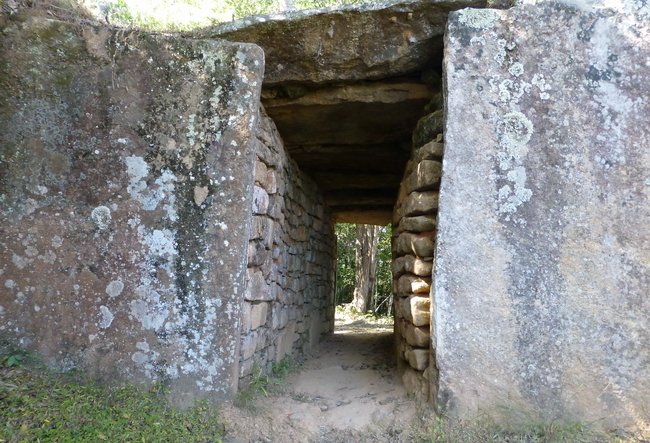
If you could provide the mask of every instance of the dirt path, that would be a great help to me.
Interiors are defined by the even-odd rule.
[[[298,372],[290,374],[286,383],[281,391],[256,400],[256,408],[252,411],[237,408],[231,405],[225,407],[222,412],[226,428],[225,441],[229,443],[270,442],[286,442],[413,441],[409,436],[412,423],[416,415],[415,403],[406,396],[404,389],[395,374],[392,346],[392,325],[337,317],[336,333],[323,343],[311,358],[307,360]]]

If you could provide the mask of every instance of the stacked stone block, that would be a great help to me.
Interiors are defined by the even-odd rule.
[[[273,364],[288,356],[299,359],[333,329],[335,252],[335,237],[321,193],[313,181],[303,174],[287,154],[274,124],[263,111],[257,137],[252,213],[253,218],[248,251],[248,282],[243,303],[241,325],[240,384],[245,385],[257,371],[269,373]]]
[[[414,148],[404,174],[393,216],[393,261],[392,265],[395,314],[395,330],[398,364],[407,391],[421,400],[429,400],[431,386],[435,386],[436,371],[433,362],[433,352],[431,336],[431,284],[436,232],[436,220],[438,205],[438,192],[440,183],[443,147],[441,133],[442,111],[437,111],[422,118],[413,135]]]

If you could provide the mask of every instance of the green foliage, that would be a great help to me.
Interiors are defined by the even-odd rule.
[[[284,382],[289,374],[294,372],[298,370],[300,366],[295,360],[290,357],[285,357],[279,362],[272,362],[272,373],[275,381],[278,383]]]
[[[511,425],[498,424],[486,417],[480,416],[470,420],[463,420],[439,417],[434,417],[419,437],[419,441],[431,443],[447,443],[452,442],[475,443],[507,442],[516,443],[585,443],[608,442],[623,442],[624,440],[596,431],[588,424],[559,421],[548,421],[536,420],[524,414],[511,411]]]
[[[236,18],[267,14],[280,11],[281,10],[280,5],[276,0],[225,0],[225,2],[233,11],[233,16]]]
[[[347,5],[356,4],[373,3],[373,0],[295,0],[296,9],[308,9],[330,7],[340,6]]]
[[[337,239],[337,261],[336,284],[336,304],[350,303],[352,301],[355,282],[355,251],[356,225],[352,224],[338,224],[334,227]]]
[[[335,228],[337,239],[336,305],[352,302],[355,284],[355,254],[356,224],[337,224]],[[375,294],[371,300],[370,307],[376,315],[390,315],[388,298],[392,296],[392,281],[391,264],[392,260],[391,241],[392,230],[390,226],[380,228],[377,253],[376,282]]]
[[[131,11],[128,6],[125,0],[117,0],[113,3],[110,3],[107,7],[107,16],[110,17],[110,20],[115,22],[127,24],[133,26],[137,24],[136,18]]]
[[[254,367],[252,376],[249,384],[244,388],[240,388],[234,400],[234,404],[239,407],[250,410],[256,410],[257,406],[255,401],[259,395],[268,396],[269,392],[276,390],[285,382],[288,375],[299,369],[299,364],[290,357],[286,357],[279,362],[272,363],[272,370],[271,375],[265,374],[263,370],[258,366]]]
[[[37,441],[70,442],[128,441],[147,442],[210,442],[221,441],[222,427],[213,409],[205,402],[199,403],[190,409],[182,411],[169,407],[164,398],[164,389],[158,384],[148,391],[134,386],[109,388],[87,383],[79,374],[53,375],[42,369],[26,366],[19,367],[15,366],[0,369],[0,442]]]
[[[377,256],[376,281],[376,296],[373,301],[373,309],[377,315],[391,315],[389,308],[388,298],[392,297],[392,272],[391,268],[392,260],[392,250],[391,246],[392,226],[381,227],[379,238]]]
[[[22,350],[11,347],[7,353],[1,358],[2,364],[5,368],[10,368],[20,366],[27,360],[28,354]]]
[[[110,23],[125,27],[159,31],[187,31],[199,27],[207,26],[217,23],[252,16],[283,12],[291,8],[298,10],[338,6],[371,2],[373,0],[296,0],[292,1],[282,0],[152,0],[147,4],[139,0],[87,0],[83,3],[89,5],[101,19],[108,19]],[[66,0],[75,2],[82,5],[82,0]]]
[[[202,2],[195,0],[151,0],[148,4],[137,0],[86,0],[91,5],[95,4],[93,9],[102,19],[106,19],[112,24],[124,27],[156,31],[187,31],[199,27],[207,26],[232,19],[235,13],[232,0],[215,0]]]

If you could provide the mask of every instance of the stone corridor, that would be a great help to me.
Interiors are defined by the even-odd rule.
[[[246,19],[183,34],[163,34],[117,29],[95,23],[59,21],[25,12],[0,19],[0,339],[40,355],[50,367],[62,371],[79,368],[101,382],[165,383],[173,403],[183,407],[202,397],[225,402],[250,381],[254,368],[267,371],[285,356],[303,356],[331,334],[334,322],[335,222],[392,224],[396,361],[405,389],[447,414],[463,417],[502,410],[504,404],[548,421],[568,417],[607,428],[637,428],[649,425],[650,335],[647,290],[650,279],[650,153],[649,4],[636,0],[620,2],[527,0],[516,6],[502,0],[393,1]]]

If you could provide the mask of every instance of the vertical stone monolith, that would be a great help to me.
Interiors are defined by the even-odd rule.
[[[70,24],[39,18],[19,17],[8,21],[2,32],[0,62],[0,335],[38,353],[52,366],[63,369],[78,367],[102,379],[167,383],[175,402],[185,404],[200,396],[227,397],[237,388],[240,309],[244,297],[255,156],[254,141],[264,60],[260,47],[214,40],[196,40]]]
[[[521,6],[505,11],[468,9],[450,14],[445,55],[446,108],[445,151],[440,197],[438,241],[434,274],[434,337],[439,378],[438,407],[455,415],[531,413],[536,418],[586,421],[602,427],[634,427],[648,422],[650,407],[650,306],[648,296],[650,275],[650,5],[639,1],[615,3],[616,11],[598,6],[598,2],[560,1]]]

